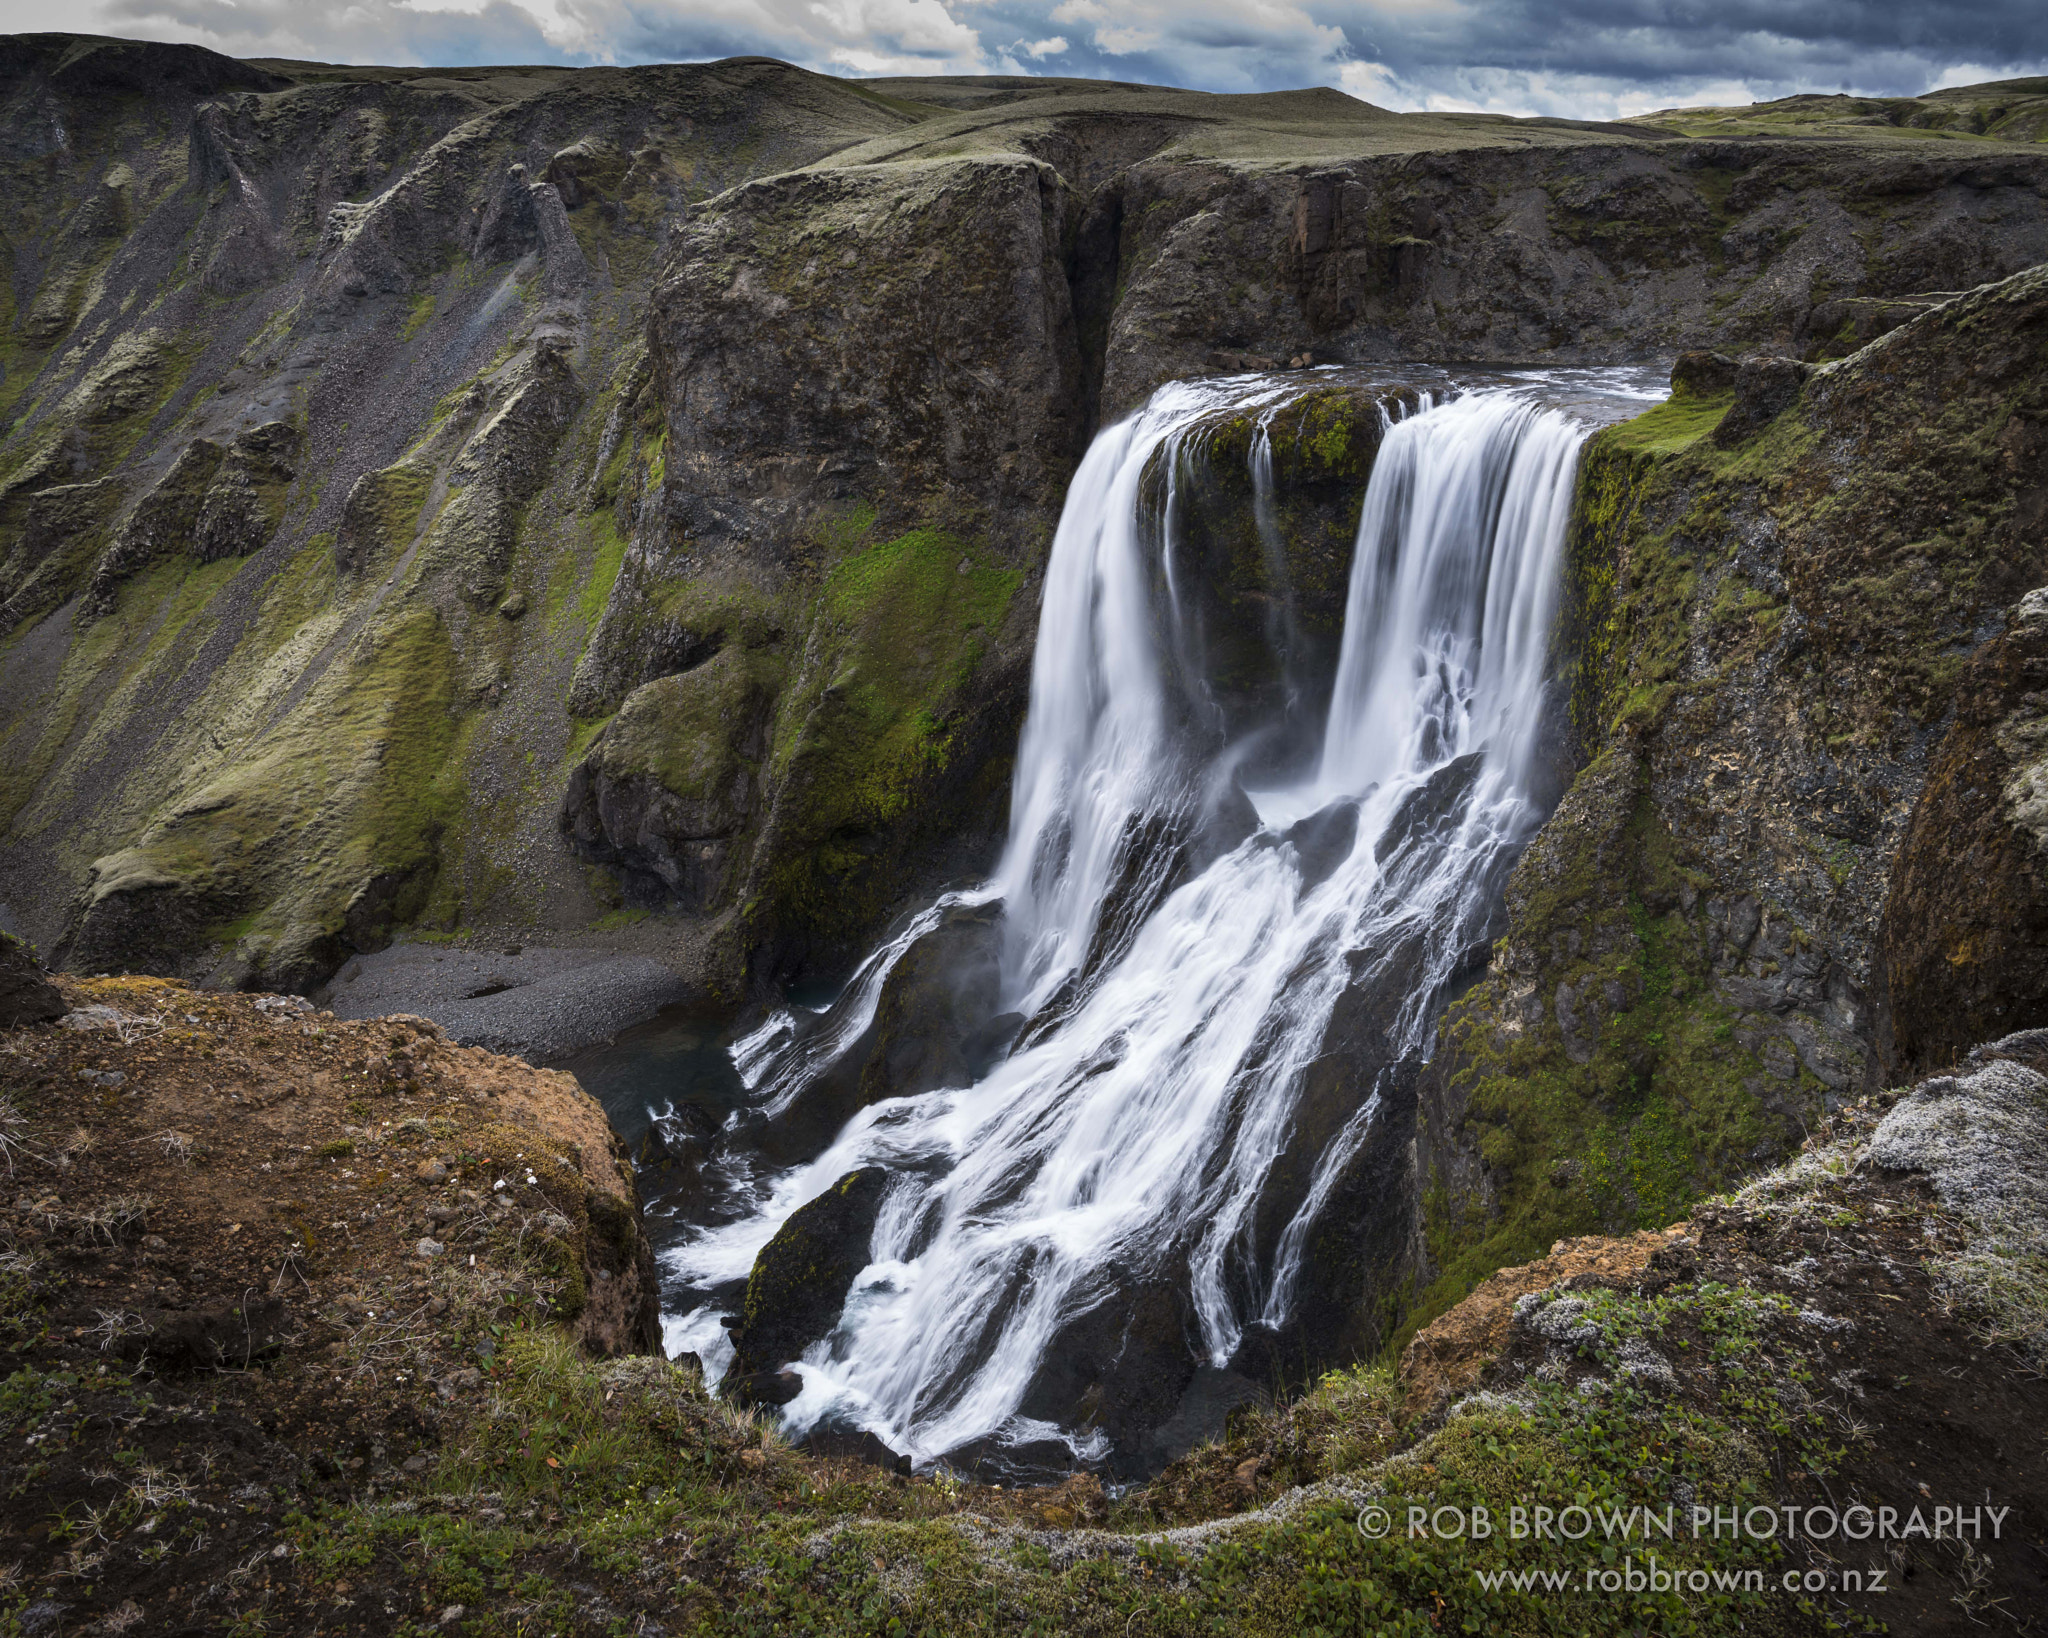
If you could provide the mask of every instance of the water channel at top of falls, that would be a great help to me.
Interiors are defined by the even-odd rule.
[[[731,1356],[725,1320],[760,1250],[793,1212],[857,1167],[888,1172],[867,1259],[834,1329],[794,1361],[803,1390],[781,1410],[788,1429],[863,1428],[921,1461],[1016,1454],[1018,1472],[1173,1451],[1166,1435],[1090,1410],[1103,1396],[1074,1398],[1075,1361],[1133,1348],[1130,1314],[1163,1313],[1182,1436],[1299,1331],[1315,1292],[1311,1236],[1431,1039],[1444,995],[1496,935],[1505,876],[1557,794],[1545,753],[1559,572],[1580,447],[1588,433],[1664,398],[1664,372],[1645,368],[1502,371],[1374,370],[1385,430],[1360,506],[1334,664],[1302,666],[1277,634],[1279,686],[1256,721],[1228,705],[1214,679],[1215,624],[1182,544],[1210,434],[1224,419],[1252,417],[1249,472],[1261,536],[1285,560],[1272,440],[1303,393],[1356,382],[1362,372],[1331,370],[1168,383],[1136,414],[1099,434],[1072,480],[1045,572],[1028,711],[1015,758],[1008,841],[985,879],[908,911],[834,995],[800,997],[737,1039],[728,1017],[680,1009],[571,1064],[633,1145],[651,1130],[695,1156],[684,1187],[642,1175],[663,1272],[667,1346],[697,1352],[714,1382]],[[981,1026],[960,1083],[857,1105],[794,1156],[758,1139],[800,1116],[869,1037],[885,986],[923,939],[979,940]],[[1350,995],[1349,1080],[1330,1091],[1333,1020]]]

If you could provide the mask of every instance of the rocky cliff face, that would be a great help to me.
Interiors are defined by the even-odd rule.
[[[1933,309],[1846,360],[1811,370],[1787,360],[1683,359],[1670,403],[1594,439],[1585,456],[1564,635],[1586,765],[1509,884],[1509,926],[1484,981],[1454,1008],[1424,1089],[1416,1187],[1424,1203],[1417,1256],[1443,1300],[1484,1270],[1580,1228],[1654,1223],[1700,1192],[1797,1142],[1825,1105],[1948,1064],[1975,1036],[2044,1022],[2037,941],[2042,912],[2038,786],[2044,508],[2048,487],[2048,272],[2036,269]]]
[[[1395,116],[1331,93],[1233,99],[1075,82],[837,82],[759,60],[628,70],[359,70],[240,64],[200,51],[46,34],[8,42],[0,203],[10,260],[0,345],[0,725],[7,916],[74,966],[139,965],[223,983],[305,987],[404,928],[516,927],[638,943],[702,982],[732,985],[839,965],[907,889],[982,864],[1000,827],[1043,556],[1065,475],[1094,427],[1174,374],[1295,359],[1596,358],[1722,341],[1822,352],[1921,310],[1907,298],[2000,275],[2048,255],[2047,161],[2025,144],[1870,132],[1856,141],[1696,141],[1662,128]]]
[[[2048,173],[2039,156],[1915,155],[1672,140],[1607,142],[1588,132],[1572,141],[1378,153],[1280,170],[1223,170],[1160,162],[1133,167],[1123,182],[1122,299],[1109,329],[1106,401],[1127,410],[1162,380],[1201,370],[1217,350],[1344,359],[1629,360],[1708,345],[1809,355],[1827,350],[1862,314],[1843,299],[1966,289],[2048,257],[2048,228],[2038,204]]]

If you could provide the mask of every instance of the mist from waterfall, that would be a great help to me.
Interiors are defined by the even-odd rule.
[[[734,1048],[757,1108],[780,1112],[867,1029],[894,964],[952,910],[1000,903],[1000,1012],[1022,1015],[1016,1046],[975,1083],[863,1107],[817,1160],[763,1182],[756,1212],[670,1251],[671,1270],[697,1287],[741,1279],[782,1221],[853,1167],[883,1165],[892,1175],[871,1248],[836,1332],[799,1362],[805,1389],[783,1413],[794,1430],[831,1415],[926,1459],[981,1440],[1063,1439],[1079,1457],[1101,1455],[1102,1439],[1023,1415],[1028,1389],[1061,1329],[1143,1279],[1183,1280],[1206,1360],[1227,1366],[1252,1326],[1283,1327],[1296,1307],[1306,1232],[1383,1108],[1379,1086],[1363,1086],[1262,1251],[1254,1222],[1297,1127],[1305,1079],[1347,987],[1387,986],[1386,1062],[1424,1055],[1445,987],[1488,936],[1508,869],[1543,814],[1533,783],[1561,550],[1584,424],[1523,389],[1475,390],[1388,421],[1363,505],[1335,675],[1316,756],[1270,789],[1242,789],[1252,746],[1223,736],[1203,691],[1200,634],[1175,540],[1176,475],[1220,410],[1269,415],[1299,388],[1257,378],[1172,384],[1095,440],[1073,481],[1050,556],[1005,851],[992,877],[915,915],[870,956],[823,1019],[783,1012]],[[728,1350],[709,1307],[670,1323],[670,1346],[697,1348],[715,1376]],[[1262,536],[1272,539],[1270,448],[1264,427],[1252,443]]]

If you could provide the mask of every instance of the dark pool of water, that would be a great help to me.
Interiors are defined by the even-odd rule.
[[[672,1158],[693,1130],[716,1129],[745,1101],[745,1089],[727,1051],[736,1033],[731,1012],[689,1002],[664,1009],[653,1018],[623,1032],[609,1043],[561,1062],[602,1105],[612,1125],[635,1159],[650,1236],[658,1253],[689,1232],[692,1217],[704,1204],[696,1172]]]
[[[744,1088],[727,1052],[735,1033],[731,1014],[693,1002],[667,1007],[647,1021],[623,1031],[608,1044],[584,1051],[560,1063],[601,1103],[623,1141],[638,1154],[657,1115],[686,1104],[696,1104],[721,1121],[744,1100]]]

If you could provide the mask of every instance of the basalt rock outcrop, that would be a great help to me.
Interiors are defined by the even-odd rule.
[[[1452,1007],[1420,1093],[1412,1266],[1437,1285],[1424,1310],[1565,1234],[1660,1223],[1701,1192],[1793,1146],[1826,1106],[1944,1064],[1982,1035],[2048,1023],[2040,960],[2042,841],[2037,821],[2043,582],[2048,580],[2048,269],[2036,269],[1930,309],[1847,359],[1809,370],[1688,361],[1669,404],[1593,438],[1586,451],[1567,574],[1564,679],[1585,765],[1507,884],[1507,925],[1482,983]]]
[[[61,1017],[12,1018],[4,1025],[9,1153],[42,1174],[0,1217],[0,1234],[23,1256],[61,1258],[125,1314],[105,1345],[165,1372],[248,1362],[286,1350],[311,1358],[354,1331],[368,1311],[406,1304],[381,1353],[421,1350],[418,1369],[453,1376],[504,1305],[553,1323],[593,1356],[649,1352],[659,1338],[654,1266],[630,1164],[599,1107],[571,1076],[448,1043],[434,1024],[410,1017],[343,1022],[293,996],[221,997],[158,978],[61,979]]]
[[[1953,723],[1936,750],[1902,842],[1873,956],[1874,1059],[1890,1071],[1929,1071],[1956,1060],[1973,1040],[2010,1026],[2033,1027],[2048,1021],[2048,811],[2043,804],[2048,754],[2048,596],[2037,589],[2007,612],[2003,629],[1973,655],[1956,684]],[[2014,528],[2038,532],[2048,481],[2024,495]]]
[[[1703,140],[1656,122],[1600,127],[1390,114],[1329,91],[1233,99],[1089,81],[837,81],[758,59],[631,69],[354,70],[236,62],[196,49],[46,34],[10,40],[0,70],[0,204],[13,252],[0,406],[1,823],[0,904],[60,962],[301,989],[403,930],[520,926],[633,943],[727,989],[843,965],[906,894],[987,865],[1022,703],[1040,567],[1066,475],[1095,427],[1171,376],[1248,366],[1494,357],[1596,360],[1699,345],[1817,359],[1924,310],[1926,300],[2048,257],[2047,162],[2005,111],[1964,142],[1885,124],[1854,137]],[[1362,485],[1373,437],[1343,418],[1276,434],[1277,499],[1297,603],[1274,602],[1253,507],[1215,543],[1217,640],[1285,628],[1310,662],[1332,626],[1346,543],[1327,523]],[[1246,698],[1289,681],[1248,664]]]

